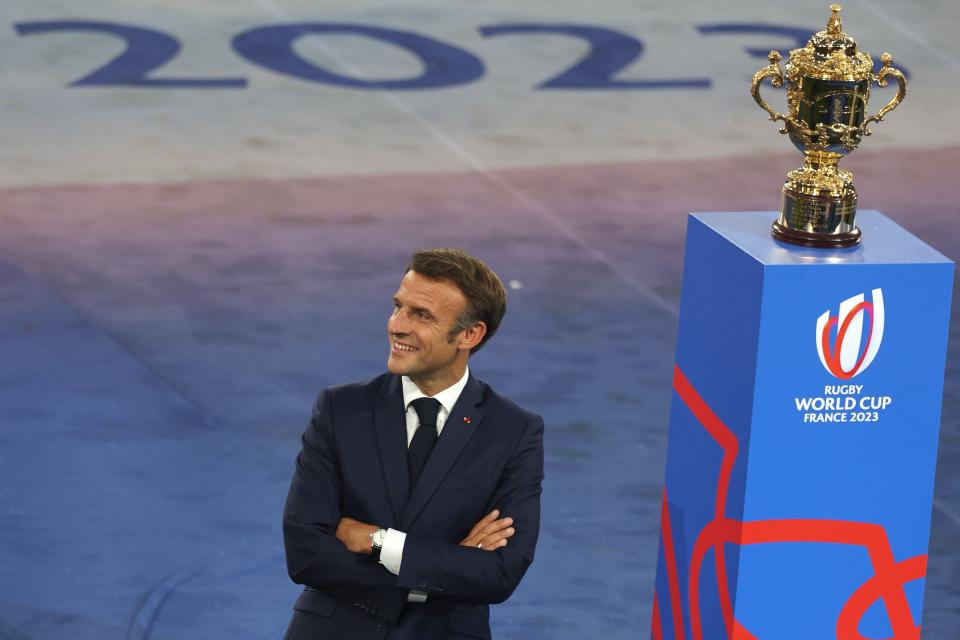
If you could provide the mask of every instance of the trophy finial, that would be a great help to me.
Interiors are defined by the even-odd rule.
[[[842,33],[842,22],[839,14],[841,10],[841,5],[837,4],[832,4],[830,7],[832,14],[828,21],[827,28],[827,32],[832,35],[838,35]]]

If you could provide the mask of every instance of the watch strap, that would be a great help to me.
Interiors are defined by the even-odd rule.
[[[370,534],[371,544],[371,554],[375,562],[379,562],[382,550],[383,542],[386,536],[386,530],[380,528]]]

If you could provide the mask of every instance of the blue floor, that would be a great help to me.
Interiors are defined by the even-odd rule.
[[[137,261],[133,252],[94,253],[82,264],[34,248],[21,250],[28,270],[9,261],[0,262],[0,401],[6,426],[0,434],[0,567],[0,638],[276,638],[282,635],[297,588],[284,575],[280,514],[298,443],[314,394],[324,385],[370,376],[382,369],[386,351],[383,324],[408,248],[386,245],[379,256],[354,245],[348,224],[329,224],[316,233],[316,253],[282,255],[268,241],[256,258],[244,254],[256,237],[250,232],[228,232],[218,256],[235,255],[232,264],[197,265],[189,279],[176,271],[197,256],[189,246],[163,258],[166,268]],[[659,260],[662,270],[619,272],[547,229],[532,240],[520,225],[511,252],[497,251],[504,238],[493,235],[462,244],[487,258],[513,286],[509,314],[500,334],[471,364],[475,374],[547,419],[543,528],[536,561],[514,598],[494,611],[494,629],[499,638],[637,638],[649,628],[676,319],[672,312],[680,277],[680,245],[649,248],[645,261]],[[942,637],[957,624],[956,553],[958,371],[950,366],[925,622],[928,637]],[[420,240],[440,245],[446,231],[441,227]]]

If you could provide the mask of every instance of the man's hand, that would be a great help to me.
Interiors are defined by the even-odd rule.
[[[514,535],[515,530],[512,526],[513,520],[509,517],[498,519],[500,514],[499,510],[494,509],[476,524],[471,530],[467,537],[462,540],[460,546],[477,547],[489,551],[493,551],[507,545],[508,539]]]
[[[349,551],[369,555],[372,553],[370,534],[376,531],[379,527],[361,522],[344,516],[340,521],[335,532],[336,538],[346,546]]]

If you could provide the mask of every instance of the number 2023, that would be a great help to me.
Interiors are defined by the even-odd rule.
[[[246,61],[279,74],[310,82],[363,90],[421,90],[445,88],[475,82],[485,74],[485,67],[482,59],[463,48],[416,32],[353,23],[305,22],[254,27],[235,36],[232,41],[233,50]],[[120,38],[126,43],[124,51],[100,67],[71,83],[72,87],[120,87],[217,89],[243,88],[248,85],[245,77],[166,77],[155,73],[179,54],[182,45],[174,36],[147,27],[109,22],[70,20],[14,23],[19,36],[75,32],[84,32]],[[618,73],[641,58],[644,51],[644,43],[634,36],[606,27],[575,24],[505,23],[478,27],[479,32],[484,38],[546,34],[583,40],[590,46],[587,53],[568,68],[537,85],[536,89],[597,90],[707,89],[712,86],[709,77],[617,80]],[[396,46],[419,58],[423,68],[417,76],[395,79],[377,79],[361,78],[336,72],[304,59],[295,51],[294,44],[306,35],[321,36],[325,34],[350,35]],[[697,25],[697,31],[703,35],[761,35],[778,37],[801,47],[814,32],[805,28],[759,24],[727,23]],[[747,54],[765,60],[769,49],[747,48]]]

